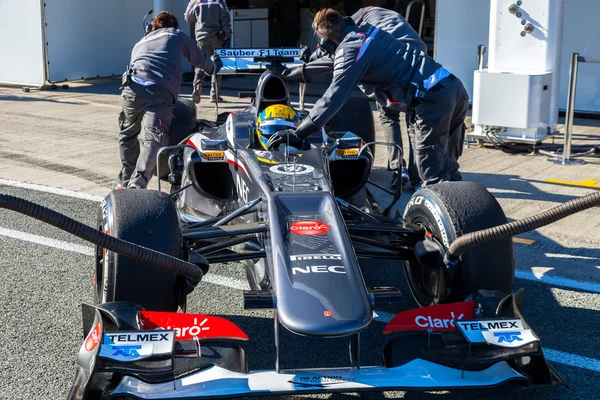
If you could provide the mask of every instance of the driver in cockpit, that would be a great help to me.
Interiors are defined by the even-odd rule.
[[[298,114],[289,106],[281,104],[275,104],[266,108],[259,114],[253,139],[253,148],[257,150],[268,150],[268,141],[277,132],[291,129],[294,130],[298,127],[299,119]]]

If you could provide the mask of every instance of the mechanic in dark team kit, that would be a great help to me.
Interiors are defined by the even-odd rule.
[[[389,33],[396,38],[425,53],[427,52],[427,46],[408,22],[398,12],[379,7],[366,7],[360,9],[351,16],[353,22],[358,26],[365,24],[369,24]],[[328,54],[320,47],[310,57],[311,62],[286,69],[281,73],[281,77],[288,82],[303,82],[308,84],[313,79],[331,72],[334,66],[333,54]],[[404,149],[401,132],[400,121],[400,110],[384,106],[377,103],[380,121],[386,141],[397,144]],[[412,159],[414,154],[410,153],[410,177],[404,160],[400,160],[400,155],[397,147],[388,147],[388,171],[398,171],[398,162],[402,162],[402,170],[401,183],[407,183],[409,179],[415,187],[420,181]],[[398,174],[394,172],[392,186],[400,185]]]
[[[333,9],[325,9],[317,12],[312,27],[321,39],[320,46],[334,54],[333,81],[326,92],[295,131],[287,130],[273,135],[269,142],[271,149],[287,141],[297,141],[317,131],[336,114],[348,98],[356,85],[360,83],[361,89],[369,96],[375,98],[380,105],[410,114],[409,133],[419,174],[424,186],[450,180],[461,180],[458,159],[461,153],[465,129],[464,121],[468,107],[468,95],[461,81],[423,52],[368,23],[357,27],[351,18],[344,18]]]
[[[228,7],[225,0],[190,0],[184,16],[185,19],[190,25],[195,24],[195,33],[197,44],[203,52],[211,56],[214,54],[215,48],[226,48],[230,47],[232,31]],[[194,88],[192,96],[194,102],[200,103],[202,90],[202,81],[206,75],[201,68],[196,68],[193,86]],[[212,75],[210,97],[212,102],[223,101],[223,98],[216,99],[221,80],[220,76]]]
[[[172,118],[173,111],[180,87],[181,79],[181,59],[184,57],[192,64],[211,74],[217,73],[222,66],[222,61],[216,55],[211,59],[197,47],[195,42],[186,34],[178,30],[178,22],[175,16],[168,12],[160,12],[152,22],[152,31],[134,46],[128,71],[124,74],[121,103],[122,109],[119,118],[120,131],[119,140],[122,168],[118,178],[118,188],[146,188],[156,165],[156,156],[159,148],[168,144],[167,135]],[[137,137],[143,130],[143,135],[141,148]]]

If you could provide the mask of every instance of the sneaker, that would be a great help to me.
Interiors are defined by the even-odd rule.
[[[402,166],[401,175],[401,180],[404,187],[407,183],[409,183],[410,179],[408,172],[408,171],[405,166]]]
[[[199,104],[201,102],[202,88],[202,83],[198,83],[195,87],[193,92],[192,95],[192,99],[195,104]]]
[[[134,183],[128,185],[127,189],[140,189],[142,188],[138,185]]]

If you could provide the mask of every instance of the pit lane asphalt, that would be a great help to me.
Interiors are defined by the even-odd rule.
[[[74,373],[74,366],[82,338],[80,303],[92,301],[92,256],[0,235],[0,270],[3,276],[0,282],[0,399],[60,399],[67,395]],[[413,392],[394,392],[361,394],[365,398],[380,399],[384,398],[431,399],[446,398],[469,399],[598,399],[600,376],[600,347],[597,342],[600,334],[600,294],[517,279],[514,288],[526,288],[525,318],[541,339],[544,348],[594,359],[580,368],[563,364],[559,361],[569,361],[564,354],[553,352],[554,366],[570,384],[572,388],[544,389],[536,391],[510,392],[500,389],[472,392],[431,393]],[[189,299],[189,311],[223,316],[238,324],[251,338],[246,348],[252,369],[272,369],[274,365],[272,311],[243,311],[241,290],[203,281]],[[305,367],[347,365],[347,343],[342,340],[312,340],[285,333],[283,337],[283,367]],[[0,185],[0,192],[25,198],[56,210],[89,225],[94,225],[98,202],[90,201]],[[0,229],[23,232],[83,246],[91,247],[81,240],[46,224],[7,210],[0,210]],[[391,312],[414,306],[400,268],[392,262],[364,262],[363,270],[368,286],[395,284],[405,295],[405,303],[384,309]],[[382,334],[384,324],[376,322],[361,338],[363,365],[380,362],[380,354],[384,341]],[[551,241],[526,246],[517,244],[517,267],[528,265],[546,253],[566,253],[564,249],[554,248]],[[213,265],[209,273],[218,281],[220,276],[236,282],[244,280],[244,273],[239,264]],[[279,399],[304,398],[350,399],[357,396],[349,394],[275,397]],[[598,268],[599,259],[569,259],[580,268]]]

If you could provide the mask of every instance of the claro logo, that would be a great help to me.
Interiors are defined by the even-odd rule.
[[[397,314],[384,329],[384,334],[406,331],[426,331],[430,329],[434,331],[442,332],[455,331],[457,327],[457,321],[465,319],[469,320],[474,316],[475,301],[467,301],[465,302],[453,303],[431,306],[409,310]]]
[[[329,231],[329,227],[327,224],[316,221],[298,221],[291,224],[290,231],[295,234],[308,236],[315,235],[320,235],[324,234]]]

